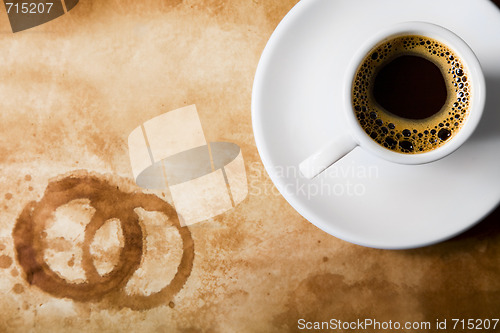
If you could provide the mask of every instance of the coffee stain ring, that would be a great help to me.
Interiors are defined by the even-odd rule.
[[[149,295],[142,295],[136,294],[130,295],[122,291],[108,294],[110,305],[114,305],[120,307],[127,307],[133,310],[143,310],[152,308],[168,302],[182,289],[192,271],[194,258],[194,243],[189,228],[181,226],[175,209],[170,205],[156,196],[150,194],[138,193],[133,193],[128,198],[128,207],[140,207],[147,211],[153,211],[160,212],[166,215],[172,226],[176,228],[182,240],[182,256],[176,272],[170,283],[160,290]]]

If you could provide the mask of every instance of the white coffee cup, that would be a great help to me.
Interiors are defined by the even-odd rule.
[[[354,56],[345,73],[343,90],[344,106],[342,111],[346,119],[345,124],[348,128],[347,134],[335,137],[316,152],[300,163],[299,168],[302,174],[307,178],[313,178],[358,146],[372,154],[391,162],[414,165],[432,162],[440,159],[448,155],[460,147],[471,135],[480,121],[484,108],[486,93],[486,83],[478,59],[466,42],[449,30],[434,24],[423,22],[406,22],[391,26],[375,34],[362,45]],[[367,135],[355,117],[355,113],[352,103],[352,86],[356,71],[363,60],[374,47],[385,39],[404,35],[419,35],[429,37],[439,41],[453,50],[467,68],[470,93],[469,114],[460,130],[444,144],[432,150],[423,153],[409,154],[401,153],[384,148]]]

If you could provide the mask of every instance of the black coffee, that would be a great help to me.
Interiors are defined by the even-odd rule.
[[[438,41],[424,36],[406,35],[385,40],[370,51],[357,69],[352,90],[352,101],[358,121],[367,134],[374,140],[386,148],[403,153],[420,153],[435,149],[445,143],[459,131],[469,113],[470,90],[466,71],[462,62],[450,48]]]
[[[439,112],[446,102],[447,96],[447,91],[446,84],[439,68],[431,61],[419,56],[413,55],[403,55],[396,58],[381,68],[375,77],[373,88],[373,96],[376,102],[383,108],[393,114],[403,118],[414,119],[425,119]]]

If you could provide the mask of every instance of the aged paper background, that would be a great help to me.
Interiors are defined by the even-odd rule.
[[[50,22],[23,32],[13,34],[6,18],[0,22],[0,254],[0,328],[1,332],[90,331],[108,332],[131,331],[171,332],[278,332],[297,331],[298,318],[315,321],[337,318],[346,321],[367,318],[380,320],[417,321],[450,318],[498,318],[500,307],[500,232],[498,211],[468,233],[442,244],[409,251],[387,251],[364,248],[341,241],[319,230],[296,213],[276,191],[261,164],[252,134],[250,106],[253,77],[261,52],[275,27],[297,1],[223,0],[170,0],[154,1],[82,0],[71,12]],[[233,210],[210,220],[189,227],[194,247],[191,273],[173,298],[151,303],[147,298],[128,305],[107,297],[75,300],[64,296],[64,287],[50,294],[29,283],[30,279],[20,266],[14,247],[13,227],[28,203],[42,198],[48,185],[70,175],[78,179],[88,174],[127,193],[144,192],[134,184],[127,149],[127,135],[141,123],[165,112],[195,103],[208,141],[226,141],[238,144],[242,149],[249,185],[249,196]],[[165,216],[142,212],[145,250],[140,267],[123,290],[110,292],[149,295],[167,286],[177,271],[183,250],[177,228],[163,228]],[[93,211],[87,202],[73,202],[61,208],[41,236],[47,249],[44,259],[70,283],[79,283],[85,280],[80,247],[85,240],[83,230]],[[104,273],[112,270],[124,241],[119,233],[120,223],[107,223],[95,236],[91,248],[97,270]],[[4,7],[0,6],[0,15],[6,16]]]

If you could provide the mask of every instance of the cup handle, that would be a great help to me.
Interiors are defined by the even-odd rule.
[[[320,149],[299,164],[299,170],[306,178],[311,179],[317,176],[330,166],[346,155],[358,145],[350,134],[347,133],[334,139],[329,142]]]

